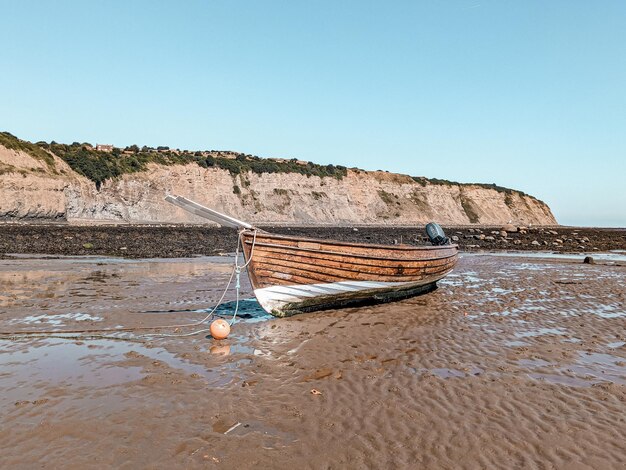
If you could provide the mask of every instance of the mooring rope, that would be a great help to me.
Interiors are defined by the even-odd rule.
[[[106,337],[96,333],[113,333],[139,331],[148,331],[164,329],[177,329],[198,326],[208,321],[214,314],[217,309],[222,303],[236,273],[236,307],[230,325],[234,324],[236,316],[238,312],[240,292],[240,277],[241,271],[247,267],[252,259],[256,240],[257,230],[255,229],[253,233],[253,239],[249,258],[243,265],[239,266],[240,244],[243,249],[243,243],[242,236],[245,230],[239,232],[235,255],[234,266],[227,283],[218,302],[210,312],[202,319],[196,322],[170,325],[148,326],[141,326],[118,328],[110,328],[71,330],[41,330],[19,331],[7,332],[9,331],[0,331],[0,339],[18,339],[21,337],[52,337],[66,334],[81,335],[87,335],[91,337],[102,339]],[[189,333],[174,334],[160,333],[139,335],[139,337],[180,337],[193,336],[210,330],[204,329],[194,331]],[[109,337],[112,339],[124,340],[127,338],[113,337]],[[73,337],[67,337],[69,340]]]
[[[241,271],[247,267],[251,261],[253,257],[254,249],[256,241],[257,232],[258,231],[254,230],[252,245],[251,243],[250,255],[247,261],[241,266],[238,265],[239,255],[239,251],[240,245],[243,250],[242,229],[239,233],[238,241],[236,250],[235,261],[236,285],[235,284],[236,292],[236,304],[234,313],[232,318],[230,322],[230,327],[234,324],[238,310],[239,306],[240,290],[240,275]]]

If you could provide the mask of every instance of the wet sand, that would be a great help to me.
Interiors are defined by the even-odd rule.
[[[243,302],[245,318],[235,325],[230,339],[219,342],[199,336],[179,338],[117,334],[131,340],[39,338],[0,340],[0,446],[3,468],[484,468],[624,468],[626,433],[626,268],[615,263],[584,265],[578,260],[464,254],[454,272],[431,294],[391,304],[273,319],[262,313],[254,301]],[[131,260],[104,258],[0,259],[0,331],[10,331],[175,324],[197,320],[218,300],[230,272],[232,259],[223,257],[158,260]],[[243,296],[250,297],[250,285],[243,277]],[[224,316],[233,311],[231,302],[221,311]]]

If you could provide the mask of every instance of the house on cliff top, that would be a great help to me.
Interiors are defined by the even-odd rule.
[[[112,152],[114,147],[112,146],[114,145],[106,144],[96,144],[96,150],[99,151],[108,152]]]

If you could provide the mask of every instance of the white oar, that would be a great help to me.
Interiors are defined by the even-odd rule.
[[[221,225],[233,228],[242,228],[255,229],[252,225],[224,214],[218,212],[214,210],[201,205],[184,197],[180,196],[166,195],[165,200],[189,212],[204,218],[206,218]]]

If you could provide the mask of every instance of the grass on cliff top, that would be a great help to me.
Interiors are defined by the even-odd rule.
[[[229,171],[233,176],[250,172],[258,174],[267,173],[296,173],[309,176],[330,177],[341,179],[347,175],[347,168],[339,165],[320,165],[309,162],[301,163],[294,159],[283,161],[268,159],[232,152],[208,151],[176,151],[165,148],[156,149],[148,147],[129,146],[124,149],[114,148],[112,152],[97,151],[88,143],[80,143],[66,144],[39,142],[35,144],[21,140],[7,132],[0,132],[0,144],[7,148],[22,151],[38,159],[46,161],[50,167],[54,167],[54,159],[51,153],[63,159],[73,170],[95,182],[98,187],[106,180],[125,174],[146,170],[149,163],[167,165],[195,163],[204,168],[220,168]]]
[[[24,152],[33,157],[44,162],[52,169],[54,169],[55,165],[53,156],[36,144],[31,143],[27,141],[24,141],[14,136],[8,132],[0,132],[0,144],[8,149]]]
[[[148,163],[155,163],[163,165],[185,164],[194,163],[205,168],[220,168],[229,171],[233,176],[244,173],[251,172],[259,174],[266,173],[297,173],[309,176],[330,177],[341,179],[347,174],[347,169],[341,166],[327,165],[319,165],[311,163],[301,164],[294,159],[287,161],[278,161],[270,159],[263,159],[255,156],[225,152],[200,152],[161,150],[152,149],[146,147],[139,149],[136,145],[122,149],[116,148],[111,152],[105,152],[94,150],[90,145],[76,143],[69,145],[52,142],[48,144],[42,143],[41,146],[49,150],[64,160],[73,170],[95,182],[98,186],[107,179],[114,178],[123,174],[146,170]]]
[[[513,194],[517,194],[537,200],[534,196],[526,194],[522,191],[500,186],[495,184],[479,183],[461,183],[443,179],[419,177],[411,177],[414,181],[423,186],[429,184],[447,186],[475,186],[487,189],[491,189],[505,194],[510,197]]]

